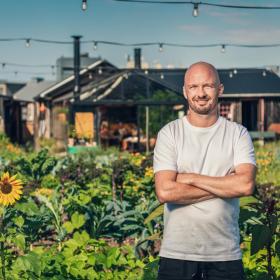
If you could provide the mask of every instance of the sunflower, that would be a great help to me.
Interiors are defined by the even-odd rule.
[[[17,174],[11,177],[10,176],[8,172],[2,174],[0,182],[0,204],[6,206],[14,204],[20,197],[22,193],[22,181],[16,178]]]

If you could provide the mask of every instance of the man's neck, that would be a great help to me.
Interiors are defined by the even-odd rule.
[[[211,113],[208,115],[201,115],[196,113],[190,109],[187,115],[186,114],[187,119],[191,125],[198,127],[209,127],[213,125],[218,119],[218,113],[216,110]]]

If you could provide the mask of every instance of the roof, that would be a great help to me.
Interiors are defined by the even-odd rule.
[[[171,91],[177,95],[177,101],[185,102],[182,98],[182,88],[184,80],[185,69],[119,69],[113,66],[105,60],[101,60],[94,63],[87,68],[80,71],[81,79],[81,92],[79,104],[108,103],[112,101],[128,103],[128,102],[143,101],[148,98],[147,93],[147,81],[149,81],[150,89],[150,94],[159,89]],[[259,97],[280,97],[280,77],[273,72],[262,68],[237,68],[235,69],[219,69],[220,80],[224,84],[225,90],[221,98]],[[73,100],[74,75],[73,75],[41,92],[40,97],[49,99],[54,101]],[[101,75],[97,75],[97,69],[104,67],[107,71]],[[89,73],[93,73],[94,78],[88,78]]]
[[[65,87],[72,88],[74,87],[74,81],[75,77],[76,76],[72,75],[61,81],[54,84],[54,85],[47,89],[42,91],[37,97],[38,98],[43,98],[41,99],[47,98],[51,98],[59,93],[65,91],[61,88]],[[87,68],[80,70],[80,77],[84,77],[88,74],[93,70],[95,70],[99,67],[104,67],[105,64],[107,68],[110,68],[116,70],[117,68],[113,65],[107,61],[101,59],[97,61],[88,66]],[[88,83],[91,79],[87,79]],[[81,84],[82,86],[82,82],[81,80]]]
[[[34,102],[34,100],[33,98],[39,94],[41,92],[51,87],[51,86],[56,83],[53,81],[38,81],[40,82],[35,81],[31,80],[33,81],[30,81],[22,88],[15,93],[13,97],[16,100],[30,102]]]
[[[248,94],[267,94],[271,94],[273,97],[275,93],[280,94],[280,77],[273,72],[263,68],[237,68],[235,69],[219,69],[218,71],[220,79],[224,86],[224,95],[231,94],[237,95],[244,94],[245,97],[247,93]],[[150,69],[148,75],[154,79],[160,81],[164,84],[174,88],[176,91],[181,93],[184,80],[185,69]]]

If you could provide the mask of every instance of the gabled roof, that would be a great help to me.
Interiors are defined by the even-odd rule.
[[[73,88],[75,76],[73,75],[72,75],[67,78],[57,83],[45,90],[41,92],[40,93],[36,98],[37,99],[43,98],[41,99],[47,98],[51,99],[56,96],[62,94],[63,94],[64,90],[68,91],[67,90],[67,86],[69,88]],[[80,70],[81,83],[81,87],[85,82],[82,81],[82,77],[83,78],[94,70],[102,66],[103,67],[111,68],[116,70],[117,68],[113,65],[112,64],[105,60],[100,59],[87,67],[87,68]],[[91,81],[88,78],[84,80]]]
[[[34,102],[34,100],[33,98],[39,94],[37,93],[39,93],[45,90],[55,84],[55,82],[53,81],[38,81],[40,82],[34,81],[29,81],[26,85],[15,93],[13,97],[15,100],[29,102]]]

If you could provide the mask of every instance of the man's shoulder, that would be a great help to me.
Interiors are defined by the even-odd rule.
[[[177,119],[169,122],[162,127],[159,131],[159,133],[169,133],[173,134],[176,129],[179,129],[180,125],[180,124],[182,121],[181,117],[180,119]]]
[[[240,133],[247,131],[247,128],[241,124],[238,123],[234,121],[229,120],[223,117],[221,117],[224,121],[227,128],[228,129],[232,130],[237,133],[239,134]]]

